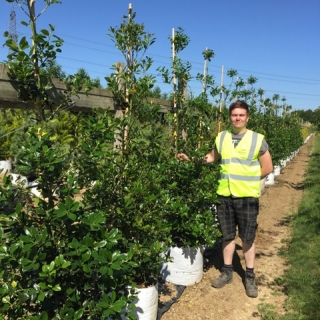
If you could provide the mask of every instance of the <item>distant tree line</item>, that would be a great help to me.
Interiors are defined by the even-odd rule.
[[[313,110],[309,109],[307,110],[299,110],[295,111],[297,114],[303,121],[308,122],[309,122],[314,125],[317,126],[318,130],[320,129],[320,105],[317,109]]]

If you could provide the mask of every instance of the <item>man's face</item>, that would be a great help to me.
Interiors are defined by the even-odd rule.
[[[249,117],[246,110],[241,108],[236,108],[231,112],[230,116],[230,120],[232,124],[233,128],[237,129],[241,129],[245,128],[247,123],[249,119]]]

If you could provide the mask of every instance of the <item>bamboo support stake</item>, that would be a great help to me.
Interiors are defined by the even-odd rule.
[[[117,74],[120,75],[120,79],[118,83],[118,90],[121,91],[125,90],[125,87],[124,80],[121,76],[122,73],[123,75],[124,67],[124,63],[122,62],[117,62],[115,65]],[[123,141],[122,142],[121,130],[116,128],[114,138],[115,138],[114,147],[115,150],[120,150],[124,148]],[[124,114],[123,110],[120,105],[120,108],[118,109],[117,107],[115,114],[115,118],[119,118],[122,120],[124,116]]]
[[[32,30],[32,34],[33,56],[33,63],[34,77],[38,87],[40,89],[41,86],[39,73],[40,74],[38,57],[37,54],[35,38],[36,38],[36,23],[35,4],[36,0],[30,0],[28,3],[30,15],[30,22]],[[35,107],[37,116],[37,123],[41,122],[44,118],[44,114],[42,109],[42,105],[41,98],[38,93],[36,97],[35,103]]]
[[[221,117],[223,101],[223,84],[224,70],[224,66],[223,64],[221,69],[220,84],[220,99],[219,114],[218,131],[219,133],[221,130]]]
[[[208,59],[205,59],[204,64],[204,68],[202,84],[202,95],[206,94],[205,93],[206,86],[207,68]],[[203,125],[202,122],[202,117],[200,114],[199,121],[199,133],[198,148],[200,148],[202,143],[201,142],[203,141],[201,141]],[[208,48],[206,47],[205,51],[207,51]]]
[[[265,109],[264,98],[263,97],[265,96],[262,95],[262,100],[260,104],[260,109],[263,115],[265,114]]]
[[[174,115],[174,133],[173,131],[174,137],[174,143],[175,155],[177,155],[178,151],[178,147],[177,143],[178,139],[178,127],[177,108],[176,98],[177,84],[177,80],[174,71],[173,78],[173,97],[174,97],[173,101]],[[175,57],[175,44],[174,46],[175,32],[173,27],[172,29],[172,61],[174,61]]]
[[[131,49],[129,46],[127,49],[127,58],[126,56],[127,64],[127,72],[131,73],[130,74],[130,80],[132,77],[132,71],[131,67],[133,64],[133,62],[131,58]],[[130,105],[129,96],[129,92],[128,85],[126,85],[125,92],[125,97],[126,105],[125,112],[125,116],[126,118],[129,114],[129,103]],[[127,141],[129,128],[127,124],[124,129],[123,145],[123,149],[126,150],[127,148]],[[128,24],[130,24],[131,20],[132,5],[133,4],[129,3],[128,8],[128,13],[129,11],[128,18]]]
[[[238,83],[239,77],[237,77],[236,82],[236,91],[237,95],[236,96],[236,100],[238,100]]]
[[[204,74],[202,84],[202,93],[206,92],[205,91],[206,82],[207,70],[207,66],[208,60],[207,58],[204,62]],[[205,51],[207,51],[208,48],[206,47]]]

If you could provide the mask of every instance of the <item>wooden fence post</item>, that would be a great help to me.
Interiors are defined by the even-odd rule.
[[[114,149],[117,150],[123,149],[123,138],[121,135],[121,131],[120,129],[116,129],[114,137],[115,139],[114,145]],[[124,115],[124,112],[121,105],[117,105],[116,107],[115,105],[115,118],[118,118],[123,119]],[[124,63],[122,62],[118,62],[115,64],[116,68],[117,74],[119,74],[123,73],[124,67]],[[119,87],[119,91],[125,90],[124,85],[124,79],[120,78],[118,85]]]

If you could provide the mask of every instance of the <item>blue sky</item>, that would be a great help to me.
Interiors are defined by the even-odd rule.
[[[286,98],[286,103],[294,109],[315,109],[320,106],[320,63],[319,59],[320,45],[320,0],[188,0],[164,0],[160,1],[146,0],[127,1],[123,0],[110,1],[104,0],[62,0],[62,4],[51,5],[39,18],[37,24],[38,29],[47,27],[49,23],[55,26],[55,33],[65,41],[57,60],[67,74],[73,74],[80,68],[84,68],[92,78],[100,77],[102,85],[105,85],[104,77],[110,74],[112,63],[124,60],[108,36],[109,28],[119,26],[131,2],[133,10],[137,14],[135,21],[144,24],[147,32],[155,34],[156,42],[148,51],[148,55],[154,59],[154,66],[150,73],[157,75],[156,68],[160,66],[169,67],[171,58],[171,47],[168,38],[174,28],[182,27],[191,40],[188,47],[180,54],[180,58],[192,63],[192,75],[203,72],[203,61],[202,52],[207,48],[212,49],[216,55],[209,64],[209,74],[214,75],[215,81],[219,85],[222,64],[224,68],[224,85],[228,86],[230,80],[226,75],[227,70],[234,69],[238,71],[238,76],[245,80],[251,75],[257,78],[256,89],[262,87],[265,91],[265,98],[271,98],[275,93]],[[9,15],[12,4],[2,0],[0,4],[0,43],[4,43],[3,31],[9,30],[10,22]],[[30,31],[19,23],[27,18],[19,7],[15,6],[18,35],[28,35]],[[201,84],[194,80],[189,82],[189,90],[197,94],[201,91]],[[6,60],[8,48],[0,46],[0,62]],[[157,77],[158,84],[163,92],[170,92],[171,88],[162,85],[161,78]],[[36,11],[40,12],[44,7],[44,0],[37,0]]]

